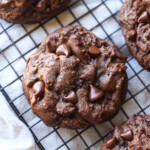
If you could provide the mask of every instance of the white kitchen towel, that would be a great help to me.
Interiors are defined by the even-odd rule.
[[[1,92],[0,94],[0,150],[38,150],[34,141],[34,139],[27,127],[18,119],[6,101]]]

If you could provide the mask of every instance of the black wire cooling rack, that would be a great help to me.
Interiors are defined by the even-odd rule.
[[[117,3],[121,6],[123,2],[122,0],[73,0],[71,4],[61,13],[57,16],[45,21],[35,25],[29,27],[26,25],[18,25],[24,30],[24,35],[18,35],[19,39],[14,40],[8,31],[16,25],[10,24],[4,24],[2,20],[0,22],[0,38],[5,36],[8,42],[6,47],[0,45],[0,78],[4,79],[3,74],[10,70],[13,72],[14,80],[9,80],[5,83],[0,80],[0,91],[6,99],[20,120],[24,122],[29,129],[33,135],[36,142],[38,146],[41,150],[47,149],[48,150],[52,150],[51,146],[47,147],[43,144],[45,139],[52,136],[52,134],[56,134],[57,138],[61,141],[58,145],[54,142],[56,144],[55,149],[64,150],[68,150],[72,149],[77,150],[89,149],[94,150],[99,149],[101,142],[107,136],[108,132],[104,133],[104,130],[108,130],[106,126],[111,126],[111,131],[116,124],[120,123],[130,117],[133,113],[137,113],[148,114],[150,111],[150,102],[148,102],[148,98],[150,93],[150,87],[149,78],[150,74],[140,67],[137,63],[134,58],[127,54],[129,57],[126,64],[128,67],[127,71],[129,79],[129,85],[127,97],[118,115],[108,123],[105,123],[101,125],[93,125],[86,128],[82,130],[75,130],[73,135],[66,140],[61,132],[59,127],[53,128],[40,138],[33,129],[37,127],[42,121],[38,119],[31,124],[29,124],[25,116],[31,114],[27,114],[32,110],[28,107],[22,111],[16,106],[16,101],[22,101],[24,94],[22,93],[16,96],[11,96],[10,91],[14,84],[17,82],[21,83],[22,78],[22,74],[16,69],[16,65],[20,59],[26,63],[27,56],[38,48],[40,43],[36,42],[35,38],[32,33],[36,33],[39,28],[43,30],[44,34],[45,35],[49,33],[45,26],[48,23],[52,20],[56,21],[58,26],[62,27],[69,24],[78,24],[82,25],[86,27],[83,23],[84,18],[88,19],[94,19],[94,24],[89,29],[93,32],[98,28],[104,33],[105,37],[104,39],[110,43],[116,46],[119,51],[123,53],[128,51],[124,42],[124,40],[119,46],[116,42],[122,40],[118,33],[121,33],[121,31],[118,20],[118,10],[113,12],[112,7]],[[32,42],[34,46],[26,51],[24,54],[21,50],[18,46],[17,43],[28,36]],[[108,13],[110,14],[102,20],[95,15],[95,11],[101,7],[104,9],[104,17],[107,10]],[[73,18],[71,22],[67,23],[62,22],[63,17],[60,15],[66,12]],[[18,55],[18,57],[12,60],[6,55],[10,52],[12,47],[14,48]],[[78,16],[73,8],[80,7],[81,4],[86,11],[82,15]],[[107,29],[105,25],[111,23],[112,19],[118,27],[117,29],[112,32],[109,32],[109,28],[111,28],[111,24]],[[79,138],[79,144],[85,145],[81,149],[74,146],[70,146],[73,140]],[[92,132],[95,139],[89,142],[86,137],[87,133],[92,135]],[[96,32],[96,36],[100,33]],[[23,106],[25,102],[21,102]],[[85,17],[90,16],[90,18]],[[11,76],[11,72],[10,75],[5,76]],[[101,13],[100,16],[103,16]],[[88,6],[92,5],[92,7]],[[69,132],[68,130],[65,132]],[[96,135],[95,137],[94,132]],[[5,60],[5,66],[4,62]]]

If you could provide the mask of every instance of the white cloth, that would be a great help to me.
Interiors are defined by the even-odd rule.
[[[16,116],[8,104],[5,99],[0,92],[0,150],[38,150],[34,141],[33,137],[28,129]]]

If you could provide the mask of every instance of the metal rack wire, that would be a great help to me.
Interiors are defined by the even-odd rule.
[[[17,82],[21,83],[22,78],[22,74],[16,69],[14,64],[21,59],[22,61],[26,61],[28,55],[34,51],[39,45],[34,38],[33,34],[40,28],[45,33],[44,35],[49,33],[45,26],[48,22],[54,19],[57,23],[59,27],[66,25],[62,22],[61,17],[62,13],[66,12],[70,14],[73,19],[67,24],[79,24],[84,26],[81,20],[89,15],[93,20],[94,18],[95,24],[89,29],[94,32],[95,29],[100,28],[106,36],[105,39],[117,47],[119,51],[123,52],[127,50],[124,41],[121,45],[117,45],[114,39],[114,35],[121,31],[117,17],[118,11],[114,12],[112,10],[113,5],[109,5],[109,2],[112,1],[122,4],[124,2],[121,0],[103,0],[98,2],[100,3],[92,8],[89,7],[88,2],[91,0],[74,0],[69,7],[64,10],[60,15],[57,16],[40,23],[29,29],[27,25],[19,25],[25,33],[25,34],[19,37],[15,42],[8,31],[16,25],[10,24],[3,24],[3,21],[0,21],[0,36],[5,35],[9,41],[7,46],[3,48],[0,44],[0,56],[7,64],[0,66],[0,74],[3,74],[8,68],[12,71],[15,79],[7,81],[7,84],[1,83],[0,79],[0,91],[4,96],[16,114],[26,125],[29,129],[33,135],[38,146],[42,150],[46,149],[51,150],[51,148],[44,146],[43,142],[47,137],[51,137],[55,133],[61,142],[55,149],[68,149],[68,150],[72,149],[69,143],[78,138],[80,142],[82,142],[84,149],[88,150],[90,149],[95,150],[99,147],[102,140],[106,137],[108,133],[104,134],[101,130],[102,125],[93,125],[86,128],[82,130],[75,130],[73,136],[72,136],[66,140],[62,135],[59,127],[53,128],[45,133],[40,139],[34,130],[42,121],[38,119],[31,124],[29,123],[25,116],[29,116],[31,111],[30,106],[21,112],[16,105],[16,101],[22,101],[23,93],[20,94],[12,98],[9,93],[10,89],[8,88]],[[134,58],[130,56],[127,61],[129,79],[129,83],[131,80],[131,88],[128,89],[128,93],[127,98],[122,107],[119,114],[123,116],[122,118],[118,115],[106,125],[111,126],[110,131],[116,124],[121,122],[119,118],[126,120],[128,118],[134,113],[140,113],[145,114],[149,113],[150,103],[145,100],[145,104],[138,99],[143,95],[150,94],[150,85],[147,81],[143,80],[143,76],[148,79],[149,74],[137,64],[138,67],[134,68],[136,62]],[[23,53],[19,47],[18,49],[17,43],[28,36],[32,42],[34,46]],[[116,30],[110,33],[105,28],[105,23],[111,19],[113,19],[115,23],[119,26]],[[98,8],[103,7],[110,14],[101,21],[95,14],[95,10],[100,9]],[[76,14],[73,10],[75,6],[80,4],[83,5],[86,11],[82,15],[78,16]],[[11,61],[7,55],[7,51],[8,53],[12,47],[17,51],[18,57]],[[97,135],[96,141],[91,141],[90,145],[87,139],[86,141],[86,133],[93,132]],[[129,113],[128,108],[130,104],[135,107],[134,110]],[[132,85],[138,82],[140,86],[136,87],[137,85]],[[132,88],[135,86],[135,92]]]

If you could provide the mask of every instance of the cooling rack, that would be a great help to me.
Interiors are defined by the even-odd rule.
[[[23,121],[32,133],[38,147],[42,150],[55,150],[53,149],[62,150],[99,150],[101,142],[109,134],[116,124],[120,124],[129,118],[133,113],[150,114],[150,74],[140,66],[139,66],[137,62],[128,52],[120,27],[118,20],[118,12],[123,2],[122,0],[72,0],[71,4],[62,12],[55,17],[49,19],[37,24],[29,25],[15,25],[7,23],[0,19],[0,92],[5,98],[21,121]],[[73,130],[63,129],[58,127],[54,128],[50,128],[45,126],[40,119],[33,114],[29,105],[23,93],[21,86],[22,76],[26,61],[29,56],[38,49],[40,43],[46,35],[61,27],[65,26],[71,24],[80,24],[93,32],[99,37],[116,46],[118,51],[129,57],[126,64],[128,67],[127,72],[129,81],[128,86],[128,91],[126,99],[118,114],[112,120],[99,125],[92,125],[80,130]]]

